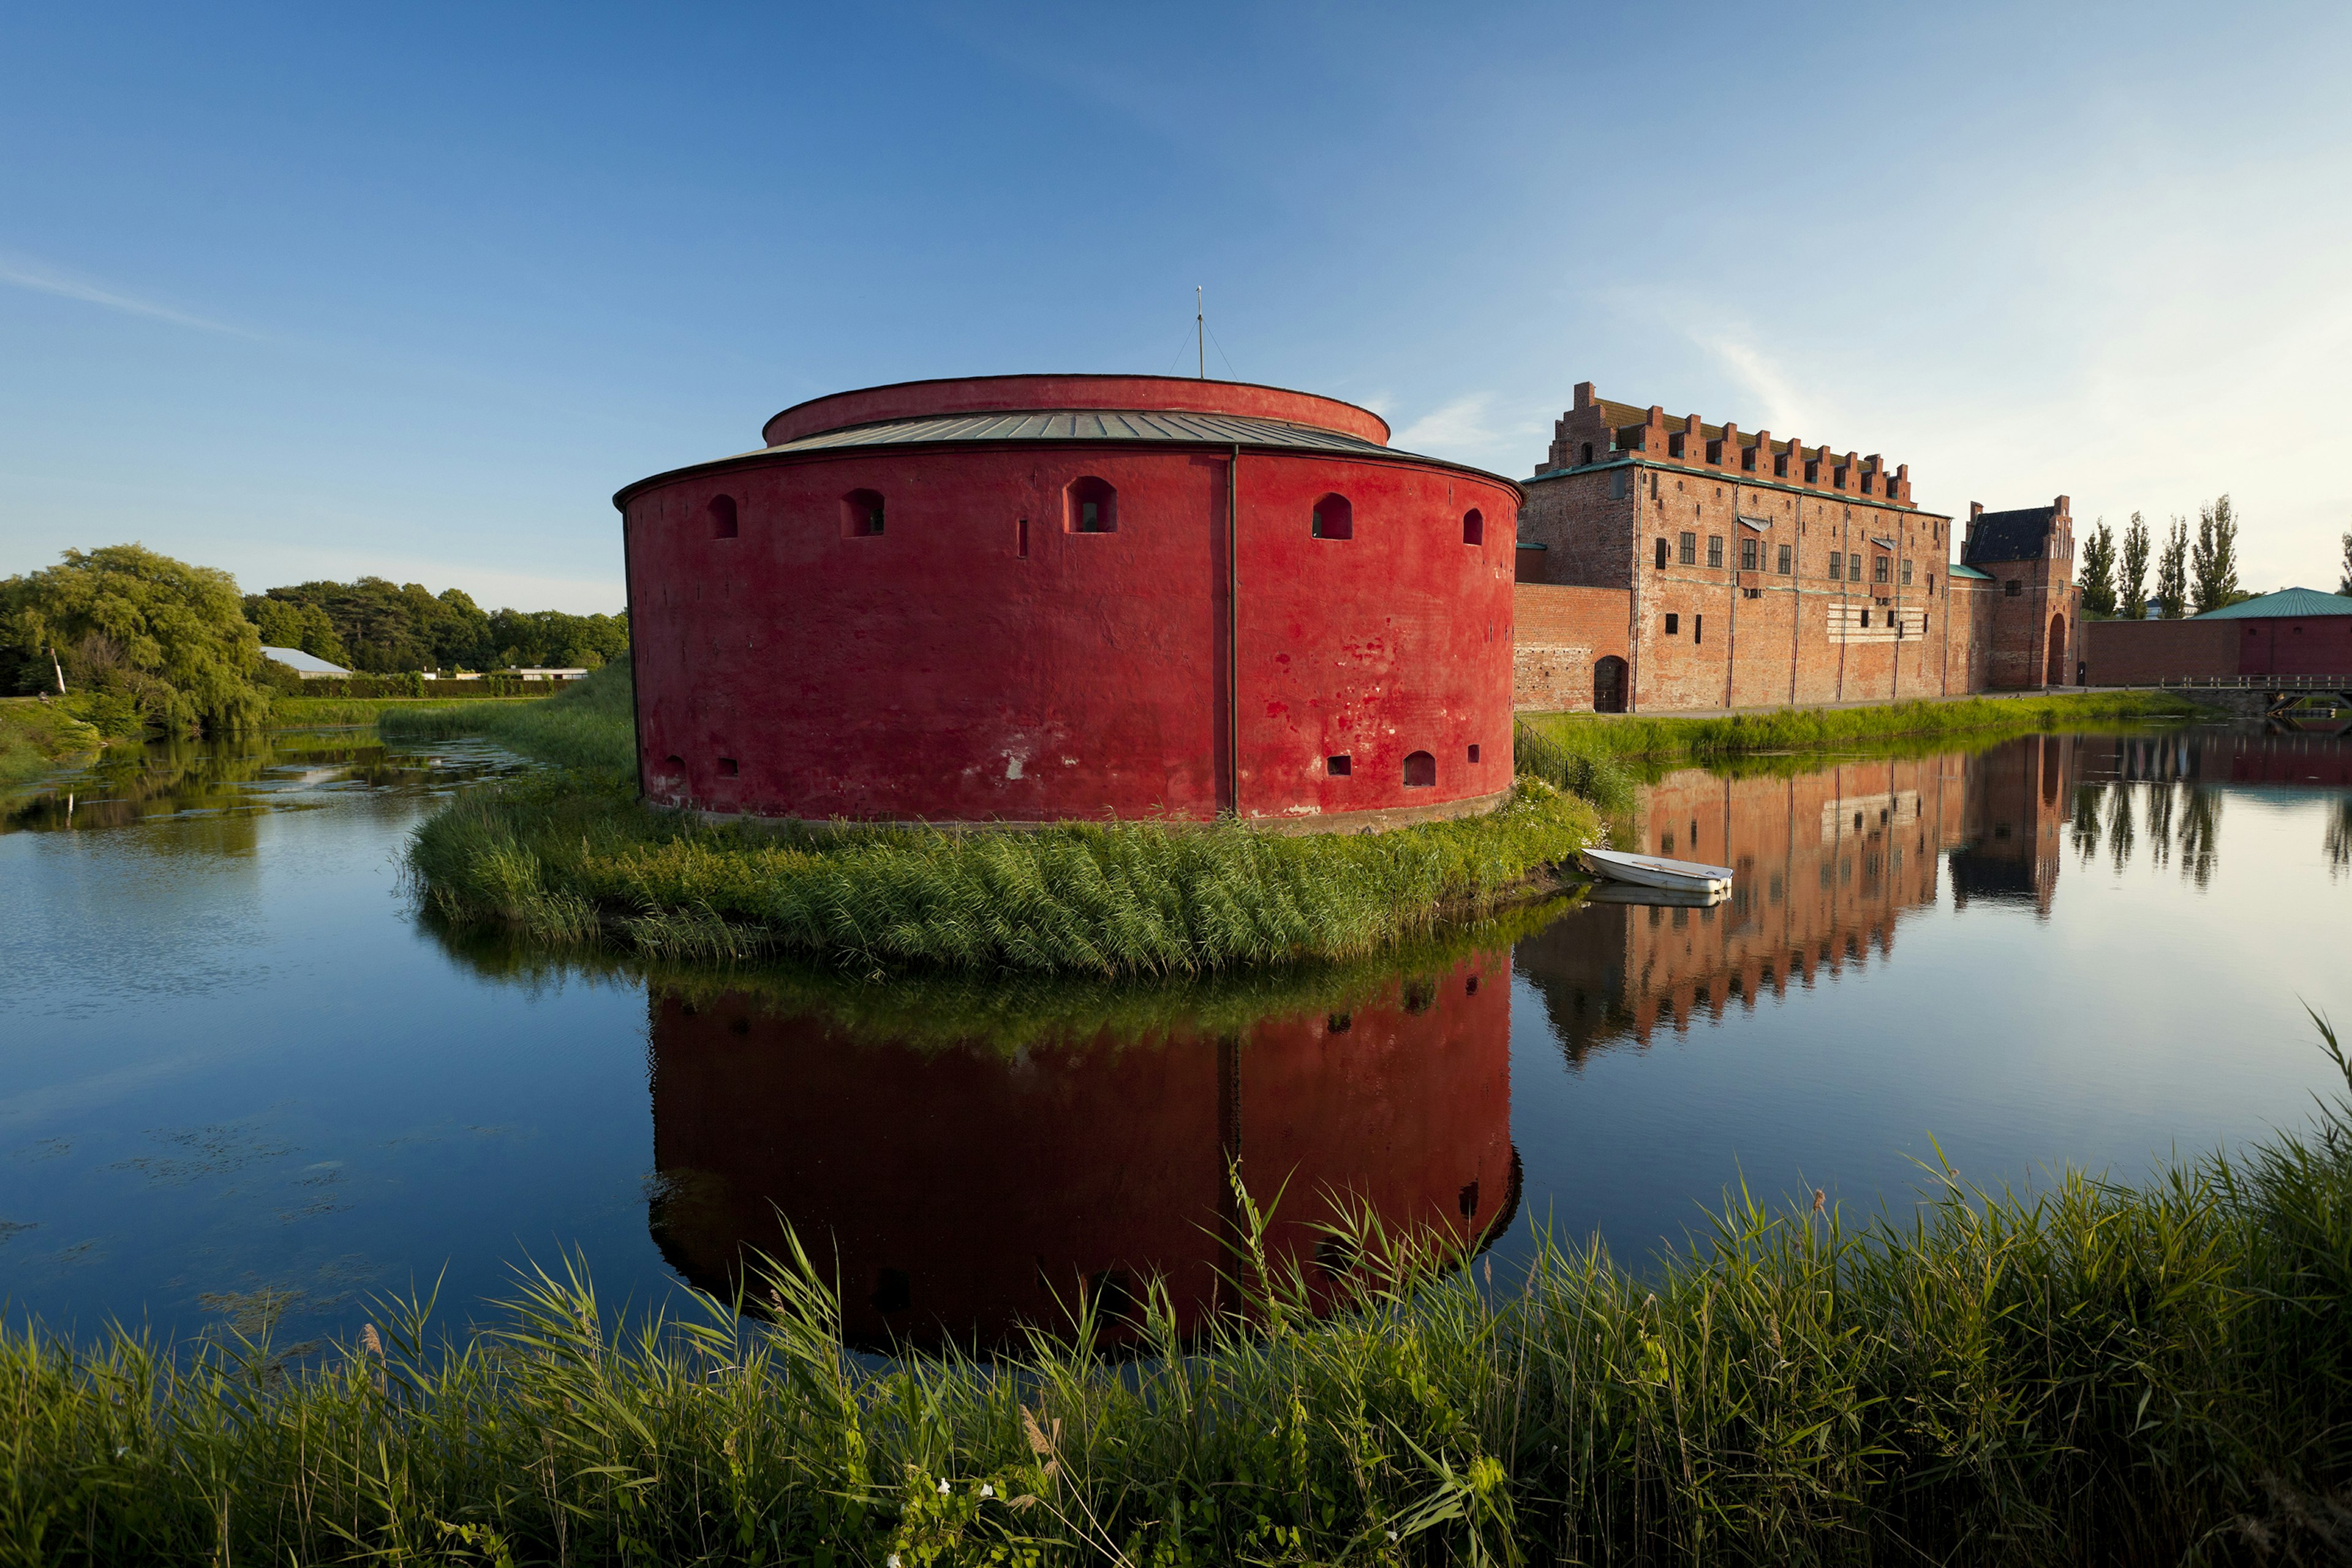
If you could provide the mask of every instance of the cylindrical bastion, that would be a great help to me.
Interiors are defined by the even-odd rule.
[[[715,813],[824,819],[1030,824],[1073,819],[1238,816],[1318,828],[1375,826],[1480,811],[1511,785],[1513,544],[1520,490],[1503,477],[1389,448],[1386,422],[1349,404],[1272,387],[1177,378],[1074,374],[942,379],[838,394],[791,407],[767,422],[765,448],[647,478],[622,489],[641,783],[648,800]]]

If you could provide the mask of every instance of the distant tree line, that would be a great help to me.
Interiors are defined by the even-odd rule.
[[[362,673],[400,673],[427,670],[481,670],[517,667],[594,668],[625,656],[628,647],[627,614],[577,616],[553,611],[527,612],[506,608],[486,613],[465,593],[453,587],[435,595],[420,584],[395,584],[380,577],[362,577],[350,583],[320,581],[275,588],[244,598],[244,611],[266,645],[292,647]]]
[[[234,729],[265,721],[274,691],[300,689],[299,679],[259,654],[262,645],[293,647],[370,675],[532,667],[594,668],[626,655],[627,616],[481,609],[460,590],[433,595],[422,586],[368,577],[348,584],[316,582],[242,596],[228,573],[177,561],[134,543],[65,552],[55,567],[0,580],[0,692],[38,693],[61,701],[112,735],[159,730]]]
[[[2187,518],[2175,515],[2160,549],[2154,552],[2155,583],[2152,594],[2147,587],[2153,542],[2140,513],[2133,512],[2118,546],[2111,528],[2101,519],[2082,551],[2081,585],[2084,612],[2096,617],[2140,617],[2152,606],[2161,618],[2176,619],[2207,613],[2255,596],[2239,584],[2237,555],[2238,521],[2228,494],[2201,507],[2193,537]],[[2347,583],[2352,583],[2352,535],[2346,536]]]

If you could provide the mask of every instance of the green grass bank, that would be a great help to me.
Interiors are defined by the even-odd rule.
[[[1187,1342],[1156,1289],[1139,1310],[1149,1353],[1116,1363],[1091,1356],[1086,1307],[1012,1357],[859,1363],[845,1354],[825,1277],[782,1237],[759,1321],[697,1298],[677,1316],[622,1319],[598,1300],[583,1267],[524,1274],[514,1297],[446,1340],[423,1304],[391,1305],[359,1342],[295,1364],[252,1341],[168,1347],[125,1330],[77,1343],[17,1325],[0,1335],[0,1561],[69,1564],[139,1563],[1120,1564],[1691,1563],[2024,1564],[2339,1560],[2352,1447],[2352,1104],[2336,1098],[2312,1125],[2234,1154],[2179,1163],[2139,1188],[2070,1174],[2034,1193],[1977,1194],[1948,1184],[1913,1213],[1865,1222],[1732,1199],[1690,1250],[1636,1274],[1595,1251],[1546,1244],[1525,1278],[1496,1279],[1360,1220],[1335,1226],[1347,1304],[1327,1320],[1304,1310],[1305,1280],[1263,1259],[1246,1201],[1232,1255],[1236,1306]]]
[[[95,757],[107,744],[107,737],[92,724],[74,715],[62,704],[26,698],[0,700],[0,786],[16,784],[47,772],[84,763]]]
[[[450,925],[503,930],[555,949],[613,947],[656,958],[705,961],[792,955],[865,972],[925,968],[1116,977],[1202,973],[1244,965],[1356,959],[1557,887],[1548,869],[1602,835],[1591,805],[1539,778],[1523,778],[1510,803],[1488,816],[1372,835],[1287,836],[1236,824],[1099,823],[1028,831],[709,824],[688,815],[647,808],[635,799],[626,670],[611,666],[543,703],[387,711],[377,721],[383,733],[411,740],[479,733],[562,764],[564,770],[466,795],[420,826],[408,863],[426,906]]]
[[[377,723],[387,714],[407,714],[425,711],[439,712],[480,704],[492,708],[530,704],[550,700],[540,696],[525,697],[469,699],[461,702],[441,698],[388,697],[359,698],[291,696],[275,695],[269,706],[269,725],[274,728],[328,727]]]
[[[1522,714],[1519,725],[1570,754],[1611,756],[1670,765],[1706,764],[1759,753],[1847,747],[1896,740],[1979,738],[2121,722],[2178,721],[2211,715],[2189,700],[2164,693],[2133,691],[2057,696],[1914,701],[1858,708],[1795,708],[1709,718],[1608,716],[1579,713]]]

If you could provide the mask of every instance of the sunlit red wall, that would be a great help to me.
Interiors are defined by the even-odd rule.
[[[1446,815],[1497,797],[1511,783],[1511,578],[1517,491],[1507,480],[1407,457],[1331,456],[1243,447],[1236,463],[1238,679],[1227,679],[1227,450],[1154,443],[973,445],[773,454],[660,479],[624,493],[642,763],[650,797],[724,813],[947,821],[1213,816],[1232,807],[1230,729],[1239,732],[1239,813],[1307,826]],[[1079,478],[1103,479],[1118,492],[1115,532],[1069,531],[1065,497]],[[843,496],[862,489],[885,498],[885,531],[856,537],[844,523]],[[1313,538],[1312,509],[1332,492],[1351,503],[1353,538]],[[1288,397],[1297,415],[1346,405],[1242,387],[1238,412]],[[720,494],[736,502],[737,536],[715,538],[707,508]],[[1433,784],[1407,786],[1405,759],[1425,751],[1435,762]],[[948,406],[985,383],[922,384]],[[920,400],[906,389],[879,389],[893,417]],[[1173,382],[1195,404],[1222,384]],[[1484,538],[1465,544],[1464,516],[1479,510]]]

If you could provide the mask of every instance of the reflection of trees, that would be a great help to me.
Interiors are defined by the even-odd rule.
[[[2179,848],[2182,874],[2201,889],[2208,885],[2215,868],[2221,804],[2221,791],[2200,785],[2187,785],[2179,828]]]
[[[2352,796],[2339,796],[2334,803],[2326,827],[2324,841],[2332,879],[2352,868]]]
[[[2112,863],[2115,872],[2120,876],[2128,865],[2135,847],[2137,836],[2132,805],[2132,792],[2128,785],[2119,783],[2108,795],[2108,813],[2107,832]]]
[[[483,773],[481,765],[453,767],[433,759],[397,755],[370,735],[247,731],[208,740],[171,739],[111,748],[89,767],[46,784],[43,791],[0,805],[0,831],[59,831],[120,827],[149,817],[180,817],[189,827],[175,847],[212,853],[246,853],[255,847],[254,816],[292,803],[270,799],[270,791],[291,781],[303,789],[341,784],[368,789],[444,785]]]
[[[2098,853],[2100,837],[2100,808],[2105,789],[2098,784],[2085,784],[2076,786],[2071,820],[2072,842],[2086,868]]]
[[[2156,868],[2162,869],[2169,866],[2175,810],[2175,788],[2169,782],[2154,782],[2147,786],[2147,829],[2150,842],[2151,862]]]

